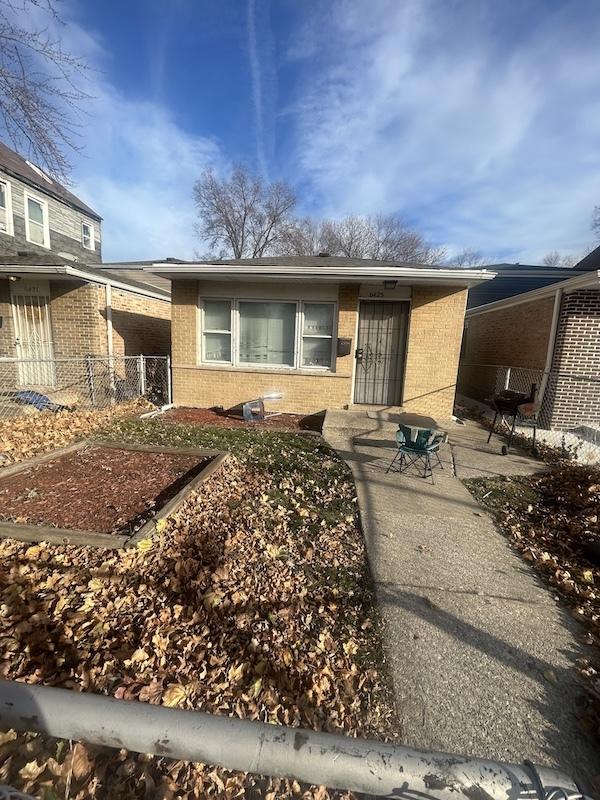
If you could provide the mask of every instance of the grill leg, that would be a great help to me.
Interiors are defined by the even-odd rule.
[[[509,437],[508,444],[508,449],[510,449],[513,437],[516,424],[517,415],[515,413],[515,416],[513,416],[513,420]]]
[[[537,422],[537,416],[534,416],[533,421],[533,426],[532,447],[532,454],[536,454],[536,444]]]
[[[491,429],[490,430],[487,441],[488,445],[490,441],[495,428],[498,415],[498,411],[496,411],[495,414]]]

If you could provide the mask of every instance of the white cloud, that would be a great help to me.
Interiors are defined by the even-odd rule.
[[[91,32],[77,23],[78,6],[74,2],[62,8],[68,24],[57,30],[65,49],[84,57],[92,70],[82,86],[91,97],[82,120],[82,154],[75,159],[72,190],[103,217],[103,261],[173,257],[190,258],[203,247],[194,234],[195,213],[192,192],[194,182],[206,166],[213,165],[218,170],[223,168],[224,160],[217,142],[207,136],[194,134],[181,128],[159,99],[144,101],[128,99],[110,82],[104,69],[111,59],[110,48]],[[155,95],[160,98],[160,75],[154,75]]]
[[[558,4],[531,25],[513,4],[446,3],[436,0],[381,0],[373,5],[338,1],[322,7],[329,19],[314,17],[288,55],[304,72],[292,113],[296,130],[295,171],[304,179],[306,208],[338,214],[349,212],[399,211],[437,241],[457,250],[468,245],[491,255],[509,256],[521,261],[538,260],[550,249],[580,252],[590,241],[589,224],[593,205],[599,202],[600,151],[597,146],[600,129],[600,99],[597,93],[600,70],[596,47],[600,34],[600,13],[593,3]]]
[[[195,213],[192,194],[193,183],[205,166],[212,164],[220,167],[221,157],[217,145],[209,139],[189,134],[177,126],[164,108],[152,103],[127,101],[112,89],[102,85],[96,89],[95,112],[86,137],[85,158],[78,164],[75,177],[77,181],[76,191],[103,216],[103,257],[105,261],[159,258],[169,256],[192,257],[199,245],[194,232]]]

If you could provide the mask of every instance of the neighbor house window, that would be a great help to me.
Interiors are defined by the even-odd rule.
[[[294,366],[295,342],[296,303],[239,301],[239,363]]]
[[[26,194],[25,197],[25,207],[26,237],[28,241],[45,247],[49,247],[48,211],[47,204],[43,201],[37,199]]]
[[[232,303],[228,300],[208,300],[204,300],[203,316],[203,357],[204,361],[230,363],[232,351],[232,336],[231,315]]]
[[[302,367],[323,367],[327,368],[331,367],[334,315],[334,308],[332,304],[314,303],[304,303],[302,347]]]
[[[82,244],[85,249],[95,250],[94,239],[94,229],[92,225],[82,221]]]
[[[11,184],[5,181],[0,181],[0,232],[11,234],[13,233],[12,205],[11,200]]]
[[[239,366],[247,365],[280,368],[332,369],[335,319],[335,306],[334,302],[272,301],[241,299],[202,299],[202,361],[207,362],[218,362]]]

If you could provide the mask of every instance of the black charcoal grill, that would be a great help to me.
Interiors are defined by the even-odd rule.
[[[537,414],[539,410],[539,404],[536,399],[537,393],[537,385],[533,383],[529,394],[506,389],[493,396],[489,402],[495,414],[487,442],[489,443],[493,433],[499,416],[506,422],[510,429],[508,444],[502,446],[501,451],[503,455],[507,454],[511,445],[516,425],[518,420],[531,424],[533,431],[531,453],[536,455]],[[512,423],[508,422],[512,417]]]

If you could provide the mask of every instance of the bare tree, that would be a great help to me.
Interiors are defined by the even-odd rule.
[[[253,174],[243,165],[236,165],[229,178],[221,179],[210,169],[204,171],[194,187],[194,196],[200,219],[197,229],[200,236],[206,240],[211,248],[219,248],[220,257],[228,255],[238,258],[250,257],[256,258],[278,250],[288,231],[296,198],[290,187],[284,182],[265,183],[261,177]]]
[[[304,217],[290,220],[276,248],[276,255],[289,255],[294,256],[313,255],[324,251],[322,223],[309,217]]]
[[[0,0],[0,118],[6,133],[14,148],[46,168],[48,172],[60,180],[65,180],[71,166],[65,152],[79,149],[77,142],[78,130],[77,116],[81,102],[90,97],[77,85],[87,68],[83,61],[62,49],[61,41],[49,34],[49,28],[64,24],[56,11],[53,0]],[[21,24],[20,20],[33,19],[35,15],[47,17],[47,25],[33,30]]]
[[[481,252],[477,250],[469,248],[465,248],[454,256],[448,259],[446,263],[450,266],[461,267],[482,267],[487,263],[486,260]]]
[[[552,267],[558,267],[569,268],[574,266],[578,259],[571,255],[563,255],[555,250],[549,252],[543,257],[542,262],[545,266]]]
[[[309,220],[296,221],[290,228],[285,240],[282,244],[282,251],[291,254],[313,254],[317,252],[326,252],[330,255],[410,263],[436,263],[442,261],[446,255],[443,249],[430,246],[421,234],[407,227],[397,215],[380,215],[371,216],[349,215],[341,219],[329,219],[319,223]]]

